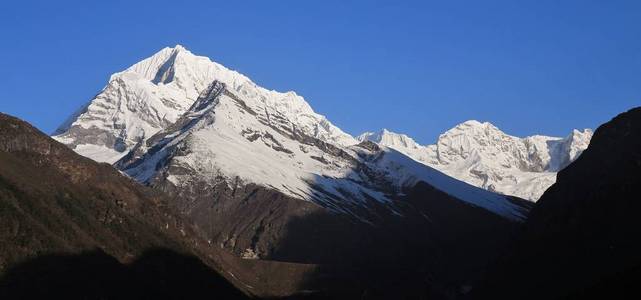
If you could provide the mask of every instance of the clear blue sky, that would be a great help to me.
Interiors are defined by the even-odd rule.
[[[432,143],[441,132],[466,119],[490,121],[508,133],[521,136],[532,134],[565,135],[573,128],[595,127],[622,111],[641,104],[641,1],[419,1],[415,2],[333,1],[147,1],[51,1],[35,2],[6,0],[0,8],[0,110],[25,119],[46,132],[51,132],[72,112],[98,92],[105,84],[110,75],[167,46],[182,44],[196,54],[203,55],[247,75],[262,86],[283,91],[294,90],[305,97],[314,109],[351,134],[383,128],[408,133],[422,143]]]

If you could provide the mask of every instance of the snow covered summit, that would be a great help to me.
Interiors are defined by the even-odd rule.
[[[166,48],[120,72],[113,74],[105,88],[81,109],[70,117],[54,134],[54,138],[68,145],[80,154],[102,162],[114,163],[137,145],[144,145],[148,138],[176,121],[196,100],[199,94],[214,80],[222,82],[238,94],[264,103],[266,112],[278,111],[288,117],[303,131],[321,139],[344,145],[357,143],[354,139],[329,122],[325,117],[314,112],[304,99],[293,92],[282,93],[268,90],[258,86],[245,76],[208,59],[210,58],[195,55],[178,44],[172,48]]]

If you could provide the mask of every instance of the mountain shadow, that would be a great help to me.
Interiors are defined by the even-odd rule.
[[[158,248],[146,251],[131,264],[123,264],[111,256],[100,250],[90,251],[77,254],[53,254],[41,256],[25,261],[10,268],[0,279],[0,299],[43,299],[47,298],[60,299],[186,299],[204,298],[213,299],[246,299],[244,295],[224,278],[193,256],[181,254],[172,250]]]
[[[419,182],[416,186],[405,191],[405,196],[394,200],[394,206],[399,215],[393,214],[385,204],[373,201],[360,214],[376,215],[376,222],[367,223],[346,215],[320,209],[304,215],[290,217],[285,229],[285,233],[268,259],[318,265],[315,271],[308,274],[298,290],[306,292],[295,296],[302,298],[391,299],[450,299],[465,293],[469,283],[477,279],[505,245],[518,224],[486,210],[463,202],[423,182]],[[528,202],[521,203],[515,198],[515,202],[526,207]]]
[[[589,286],[571,294],[567,298],[572,300],[577,299],[628,299],[634,295],[639,296],[639,288],[641,285],[641,264],[617,273],[614,275],[603,278]]]

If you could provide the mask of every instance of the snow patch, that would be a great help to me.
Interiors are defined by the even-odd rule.
[[[82,144],[76,146],[73,150],[77,153],[81,155],[86,157],[90,157],[97,162],[101,162],[112,163],[118,160],[124,156],[127,152],[119,152],[107,147],[89,144]]]

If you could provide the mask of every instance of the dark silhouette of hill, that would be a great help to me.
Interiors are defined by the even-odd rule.
[[[43,299],[47,298],[66,299],[187,299],[201,298],[216,299],[242,299],[246,297],[225,279],[195,257],[178,253],[165,249],[152,249],[145,252],[133,262],[129,264],[123,264],[111,256],[99,250],[76,254],[44,255],[27,261],[10,268],[0,280],[0,296],[4,299]]]
[[[623,299],[638,298],[639,292],[638,290],[641,285],[641,264],[617,273],[615,275],[602,278],[595,283],[570,294],[567,298],[570,299]]]

